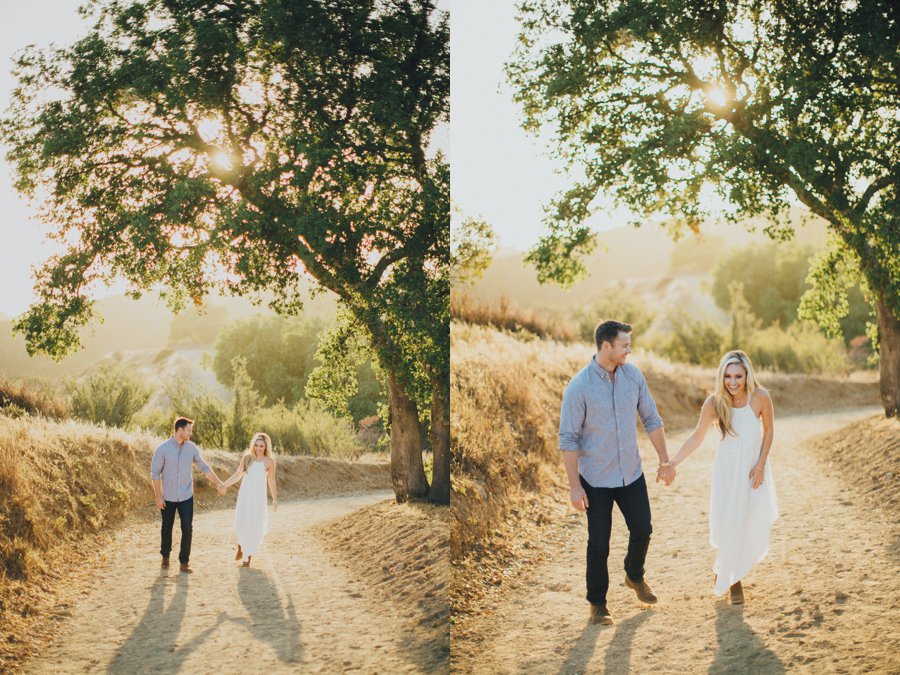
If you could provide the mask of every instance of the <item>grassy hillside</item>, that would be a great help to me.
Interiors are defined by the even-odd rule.
[[[67,610],[59,598],[71,573],[83,567],[115,527],[130,517],[143,517],[154,523],[158,520],[149,475],[150,456],[161,439],[69,421],[59,422],[27,416],[13,418],[0,414],[0,607],[0,633],[8,637],[0,644],[0,671],[4,671],[30,653],[47,637],[55,618]],[[388,463],[355,463],[306,457],[279,457],[279,497],[286,498],[390,488]],[[197,508],[233,507],[237,491],[219,499],[207,479],[197,471],[195,478]],[[220,477],[228,477],[238,463],[238,454],[215,450],[203,453]],[[148,542],[159,533],[148,523]]]

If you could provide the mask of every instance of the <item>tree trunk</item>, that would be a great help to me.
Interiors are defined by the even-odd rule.
[[[879,296],[876,300],[876,310],[879,336],[880,356],[880,387],[883,406],[887,417],[896,417],[900,411],[900,320],[891,310],[884,298]]]
[[[422,499],[428,495],[429,487],[424,471],[417,405],[409,397],[394,373],[388,375],[388,383],[391,417],[391,476],[396,499],[400,503],[415,499]]]
[[[449,389],[449,373],[442,373],[433,383],[431,414],[431,427],[429,436],[433,455],[433,470],[432,483],[429,495],[429,500],[438,504],[449,504],[450,498],[450,412]]]

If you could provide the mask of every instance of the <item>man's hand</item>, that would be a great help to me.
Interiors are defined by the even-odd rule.
[[[589,506],[588,499],[585,491],[581,485],[575,485],[570,490],[570,502],[575,509],[580,512],[584,512]]]
[[[162,497],[158,496],[156,498],[156,504],[159,509],[162,510],[165,508],[165,503]]]
[[[675,468],[670,465],[665,466],[660,466],[658,469],[656,482],[663,481],[666,486],[669,486],[675,480],[676,474]]]

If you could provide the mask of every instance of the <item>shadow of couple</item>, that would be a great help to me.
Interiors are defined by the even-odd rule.
[[[733,606],[721,601],[716,606],[716,635],[718,647],[714,660],[708,669],[708,673],[785,673],[784,665],[744,620],[743,605]],[[647,669],[639,664],[631,665],[632,646],[638,630],[653,614],[653,610],[647,609],[617,624],[605,654],[602,673],[615,673],[643,672]],[[596,671],[596,667],[590,667],[602,627],[588,624],[559,670],[559,675],[568,675]],[[677,645],[661,645],[658,649],[677,648]]]
[[[166,672],[177,672],[192,653],[213,635],[223,622],[230,621],[246,627],[254,642],[269,643],[281,662],[290,663],[299,661],[302,650],[300,643],[300,625],[290,595],[283,604],[274,581],[262,570],[251,568],[241,568],[237,589],[241,602],[249,616],[231,616],[222,610],[196,634],[179,638],[188,608],[190,576],[182,574],[174,578],[174,593],[166,592],[173,581],[163,572],[152,585],[148,604],[139,622],[107,666],[107,673],[129,673],[159,670]]]

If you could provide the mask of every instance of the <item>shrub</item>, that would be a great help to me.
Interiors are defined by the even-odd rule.
[[[786,331],[775,325],[753,333],[742,348],[747,352],[756,367],[783,372],[792,372],[810,374],[847,374],[853,369],[841,339],[837,338],[827,338],[811,323],[802,322],[791,325]]]
[[[89,422],[128,429],[137,413],[141,410],[150,398],[151,390],[136,376],[123,368],[114,366],[104,366],[93,374],[77,382],[69,383],[69,390],[73,416]]]
[[[276,452],[324,457],[347,458],[356,458],[367,450],[357,439],[351,422],[345,418],[334,417],[321,404],[310,401],[302,401],[290,408],[281,403],[271,407],[260,409],[253,417],[253,431],[263,431],[269,434],[275,446]],[[249,435],[244,441],[245,447],[249,441]]]

